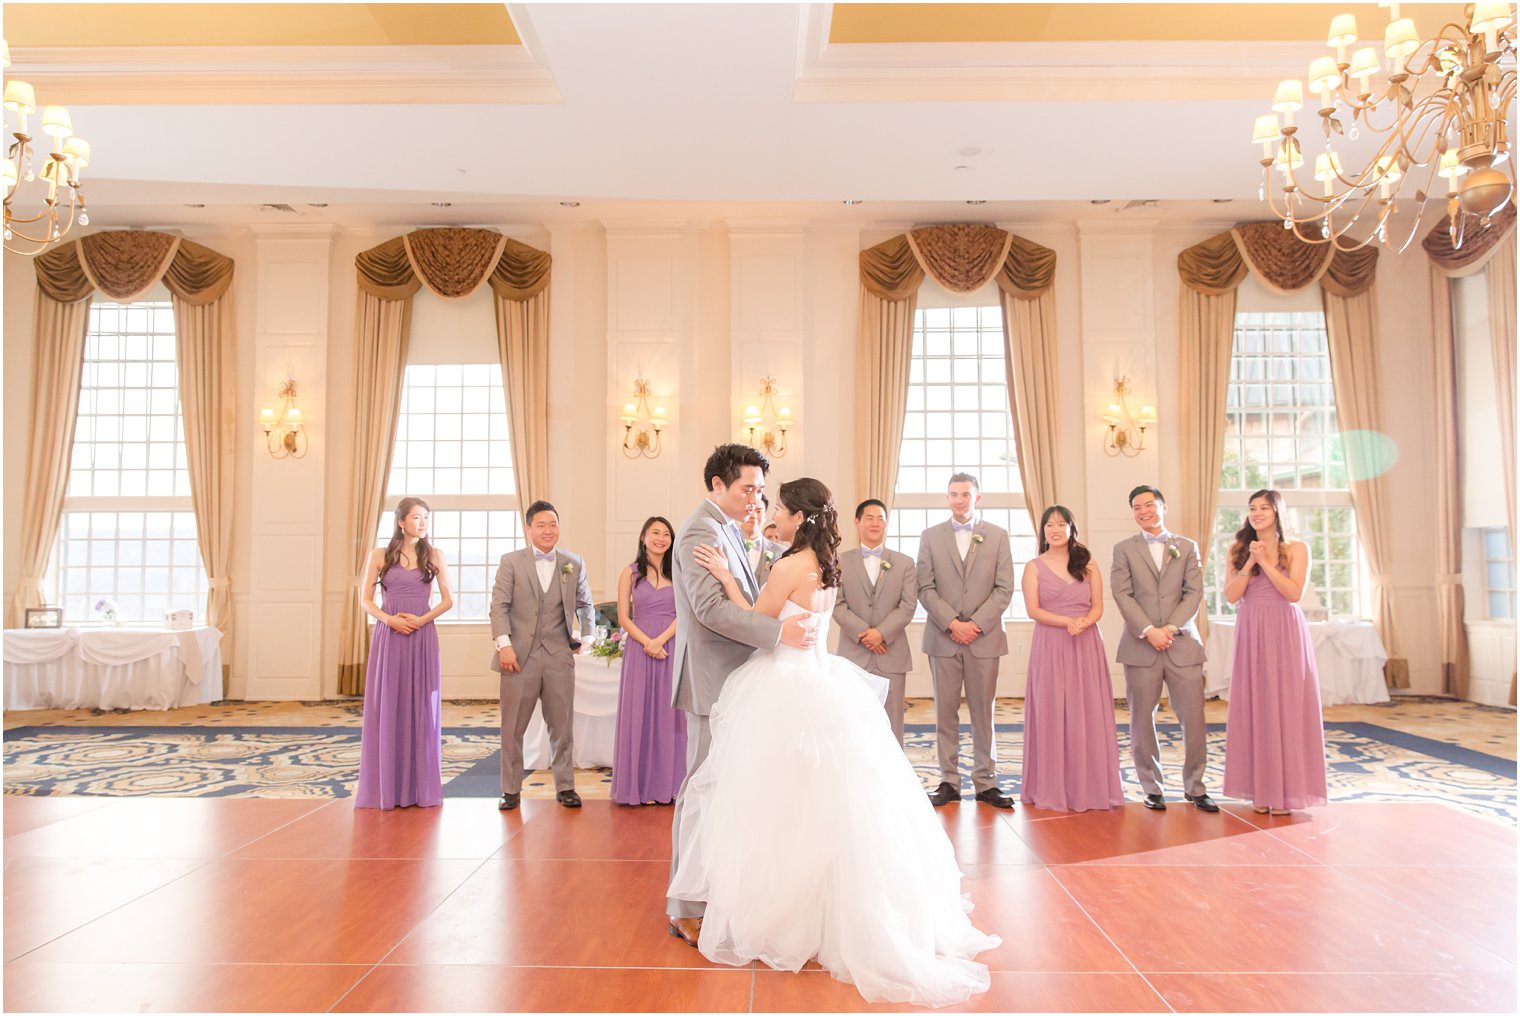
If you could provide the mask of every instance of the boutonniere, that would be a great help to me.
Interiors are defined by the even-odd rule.
[[[973,533],[972,538],[972,544],[980,544],[984,542],[985,538],[981,533]]]
[[[574,570],[574,566],[570,563],[567,563],[562,566],[561,571],[562,575],[567,577],[573,574]]]
[[[889,571],[893,568],[891,561],[885,558],[882,558],[879,566],[881,571]]]
[[[775,561],[775,555],[774,551],[766,550],[763,555],[764,560],[768,563]]]
[[[1178,547],[1174,540],[1167,543],[1167,553],[1171,560],[1175,560],[1179,559],[1181,555]]]

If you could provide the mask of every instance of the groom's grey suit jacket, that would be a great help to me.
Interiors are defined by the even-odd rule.
[[[973,527],[973,541],[964,560],[960,557],[950,520],[926,529],[922,534],[917,564],[918,596],[928,615],[923,638],[923,652],[930,657],[954,656],[962,648],[948,636],[949,623],[962,615],[975,622],[983,632],[967,648],[972,657],[991,658],[1009,654],[1002,614],[1011,602],[1014,590],[1013,566],[1008,532],[995,525],[978,520]]]
[[[756,648],[771,649],[779,643],[782,624],[779,620],[732,604],[717,578],[694,560],[698,545],[717,546],[725,555],[727,566],[751,604],[759,596],[759,589],[737,530],[711,501],[704,499],[681,525],[677,534],[672,565],[677,620],[673,661],[675,679],[672,706],[702,716],[709,714],[729,673],[744,663]]]
[[[1165,652],[1167,659],[1177,666],[1201,665],[1206,657],[1194,620],[1204,596],[1203,577],[1194,541],[1171,534],[1162,555],[1162,567],[1158,570],[1142,533],[1115,544],[1110,575],[1110,591],[1125,622],[1115,657],[1120,664],[1144,667],[1155,664],[1161,653],[1139,634],[1147,627],[1177,626],[1182,633]],[[1174,559],[1170,550],[1174,545],[1178,553]]]
[[[905,674],[913,668],[906,630],[914,617],[917,601],[917,581],[913,559],[897,551],[883,547],[883,562],[890,562],[891,567],[880,569],[876,584],[872,586],[859,547],[840,553],[841,585],[832,617],[842,629],[836,654],[863,668],[874,663],[880,673]],[[882,655],[874,654],[857,640],[867,628],[876,628],[881,632],[889,651]]]
[[[508,634],[521,664],[527,662],[529,656],[540,644],[547,656],[579,649],[580,640],[590,639],[593,627],[592,597],[582,558],[560,547],[556,547],[555,577],[547,593],[542,589],[533,554],[533,547],[528,547],[502,555],[493,588],[490,610],[492,640]],[[558,600],[564,615],[566,642],[544,641],[539,638],[541,608],[546,597]],[[500,672],[499,652],[492,650],[490,669]],[[579,640],[576,634],[577,617],[579,621]]]

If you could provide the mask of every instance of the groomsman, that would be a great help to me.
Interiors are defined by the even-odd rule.
[[[763,586],[771,566],[786,548],[764,534],[763,526],[764,518],[768,510],[768,498],[762,495],[761,503],[749,506],[740,529],[747,558],[758,583]]]
[[[1184,742],[1183,799],[1206,813],[1220,810],[1205,789],[1206,737],[1203,666],[1206,654],[1193,621],[1204,597],[1203,578],[1195,542],[1167,531],[1163,523],[1167,508],[1161,491],[1144,484],[1130,491],[1130,507],[1141,532],[1114,545],[1109,588],[1125,623],[1115,655],[1124,668],[1129,709],[1133,763],[1149,809],[1164,810],[1163,777],[1154,722],[1163,683],[1172,708],[1181,723]]]
[[[922,533],[917,566],[918,596],[928,615],[922,648],[930,661],[936,706],[938,751],[942,781],[929,798],[936,807],[960,799],[958,708],[963,691],[970,716],[973,746],[973,782],[976,800],[1001,808],[1011,808],[1014,802],[997,787],[993,718],[999,658],[1009,653],[1002,617],[1014,594],[1014,579],[1009,536],[1004,529],[977,519],[974,513],[981,500],[978,481],[970,473],[958,472],[950,477],[946,499],[952,518]]]
[[[885,705],[895,735],[903,743],[906,675],[913,665],[905,629],[914,617],[918,590],[915,565],[909,556],[884,547],[887,519],[885,503],[870,498],[857,506],[855,517],[860,547],[840,553],[841,581],[833,616],[842,633],[837,650],[838,655],[889,681],[889,690]]]
[[[581,799],[574,788],[573,738],[574,655],[593,628],[591,593],[582,558],[558,547],[560,532],[557,511],[548,501],[534,501],[524,514],[529,547],[502,555],[492,594],[490,619],[497,650],[490,667],[500,674],[501,795],[499,810],[518,808],[523,774],[524,736],[536,706],[540,702],[550,741],[551,765],[559,804],[569,808],[582,807]]]

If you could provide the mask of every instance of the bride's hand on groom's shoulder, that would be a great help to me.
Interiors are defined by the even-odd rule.
[[[702,544],[695,549],[694,556],[697,564],[706,568],[721,580],[730,574],[725,557],[722,552],[713,546]]]

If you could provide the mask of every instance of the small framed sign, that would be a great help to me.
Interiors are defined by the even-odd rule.
[[[29,629],[58,628],[62,627],[61,607],[34,607],[25,609],[24,626]]]

